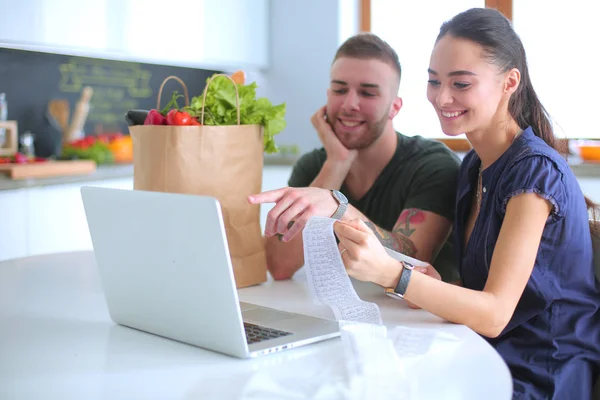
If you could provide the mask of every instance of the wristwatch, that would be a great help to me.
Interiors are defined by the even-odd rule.
[[[386,288],[385,293],[389,296],[398,299],[402,299],[407,289],[414,266],[409,263],[404,261],[400,261],[403,268],[401,276],[399,282],[395,288]]]
[[[343,216],[346,211],[348,207],[348,200],[344,194],[337,190],[331,190],[332,195],[334,198],[338,203],[338,207],[336,211],[332,214],[330,218],[339,220]]]

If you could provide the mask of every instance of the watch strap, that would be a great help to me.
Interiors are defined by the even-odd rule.
[[[400,296],[404,296],[406,292],[412,273],[414,267],[410,264],[402,261],[403,268],[401,276],[399,281],[394,291],[400,295]]]
[[[400,261],[403,268],[399,281],[396,287],[392,289],[393,288],[386,288],[385,292],[388,296],[396,298],[403,298],[408,286],[414,267],[413,265],[409,263],[404,261]]]
[[[348,203],[342,202],[334,195],[334,190],[331,190],[332,194],[334,198],[338,203],[338,207],[334,213],[332,214],[330,218],[339,220],[345,213],[348,207]]]

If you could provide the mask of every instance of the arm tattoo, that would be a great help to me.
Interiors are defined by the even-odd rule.
[[[409,256],[414,256],[416,253],[416,248],[412,241],[407,237],[406,237],[401,234],[394,234],[388,231],[382,229],[377,226],[372,222],[368,220],[364,220],[365,223],[375,234],[384,247],[386,247]]]

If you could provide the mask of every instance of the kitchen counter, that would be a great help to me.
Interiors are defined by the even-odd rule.
[[[583,163],[577,162],[579,163],[571,163],[571,168],[578,179],[579,178],[600,178],[600,163]]]
[[[45,186],[58,185],[81,182],[86,182],[102,180],[107,180],[131,177],[133,176],[133,164],[120,165],[100,166],[91,174],[46,178],[17,180],[13,180],[4,175],[0,175],[0,191],[5,190],[11,190]]]
[[[90,174],[36,179],[13,180],[0,173],[0,191],[5,190],[12,190],[36,187],[94,181],[127,178],[133,177],[133,164],[124,164],[122,165],[107,165],[99,166],[96,171]],[[298,158],[293,156],[287,157],[265,156],[264,163],[265,166],[292,166]]]
[[[0,174],[0,191],[5,190],[11,190],[35,187],[94,181],[116,179],[133,177],[133,164],[126,164],[124,165],[108,165],[98,167],[94,173],[83,175],[69,176],[38,179],[14,180]],[[594,164],[586,163],[582,163],[578,160],[572,160],[571,167],[577,178],[600,178],[600,163]],[[274,166],[292,166],[298,158],[295,156],[285,156],[281,157],[273,156],[265,156],[264,163],[265,167]]]

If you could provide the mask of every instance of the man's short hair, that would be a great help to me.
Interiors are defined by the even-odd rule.
[[[399,81],[401,77],[401,67],[398,55],[394,49],[385,41],[376,35],[371,33],[360,33],[349,38],[340,46],[335,55],[333,62],[342,57],[362,59],[376,59],[386,63],[393,67],[397,71]]]

